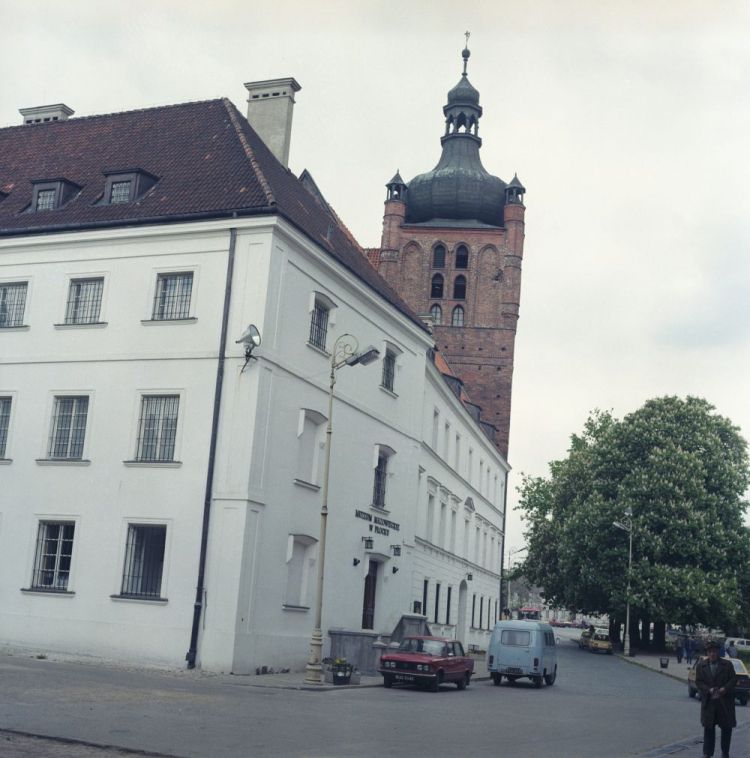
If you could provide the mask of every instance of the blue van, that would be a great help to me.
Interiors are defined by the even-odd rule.
[[[504,676],[513,685],[518,678],[527,677],[533,681],[536,687],[541,687],[543,680],[548,685],[554,684],[557,671],[557,656],[554,632],[550,624],[534,621],[522,620],[498,621],[493,630],[487,652],[487,668],[495,685],[500,685]]]

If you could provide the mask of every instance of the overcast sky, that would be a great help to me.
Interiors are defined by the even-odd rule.
[[[0,125],[21,123],[18,108],[62,101],[85,115],[227,96],[245,112],[245,81],[292,76],[302,85],[295,111],[289,166],[298,174],[306,167],[341,217],[365,247],[379,244],[386,183],[398,168],[405,180],[433,168],[439,157],[446,93],[460,78],[464,31],[471,30],[469,78],[481,95],[482,160],[487,170],[508,182],[516,171],[527,189],[526,243],[516,355],[510,453],[515,488],[522,472],[545,475],[548,461],[565,456],[571,432],[579,432],[591,408],[611,409],[619,418],[655,395],[702,395],[750,435],[750,99],[750,3],[721,0],[325,0],[212,0],[66,0],[0,0],[0,48],[3,53]],[[523,545],[521,519],[510,513],[507,546]]]

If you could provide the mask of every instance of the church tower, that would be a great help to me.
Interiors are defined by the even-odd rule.
[[[467,67],[470,51],[463,49],[463,73],[457,85],[449,91],[444,109],[445,131],[441,138],[442,154],[436,168],[405,183],[398,170],[387,186],[381,248],[369,252],[371,261],[416,312],[432,315],[436,343],[462,382],[472,402],[482,407],[481,419],[495,427],[494,443],[507,458],[511,410],[511,398],[515,337],[519,311],[521,268],[524,236],[524,188],[516,175],[508,184],[487,172],[480,159],[479,122],[482,116],[478,92],[468,80]]]

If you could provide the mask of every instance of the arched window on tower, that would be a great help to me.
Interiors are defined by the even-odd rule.
[[[446,250],[444,246],[439,244],[434,248],[433,257],[433,268],[441,268],[441,269],[445,267],[445,260]]]
[[[458,269],[468,269],[468,250],[465,245],[461,245],[456,249],[455,268]]]
[[[442,325],[442,310],[440,306],[434,303],[430,310],[430,314],[432,315],[435,325],[438,326]]]
[[[431,299],[439,299],[443,298],[443,294],[444,280],[442,274],[437,274],[433,276],[431,286]],[[465,290],[465,284],[464,287]]]
[[[462,275],[455,278],[454,284],[453,295],[453,299],[460,300],[465,299],[466,295],[466,278]]]
[[[452,316],[452,327],[460,327],[464,326],[464,310],[462,306],[457,306],[453,309]]]
[[[467,122],[466,115],[461,111],[456,122],[456,127],[455,131],[458,133],[465,132],[467,131]]]

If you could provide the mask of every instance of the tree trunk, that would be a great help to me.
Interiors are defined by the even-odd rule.
[[[640,648],[645,651],[649,651],[651,647],[650,634],[650,626],[651,620],[649,616],[644,613],[641,617],[641,639]]]
[[[610,617],[609,626],[609,631],[610,639],[613,645],[613,646],[620,645],[621,641],[620,634],[621,619],[618,617]]]
[[[654,621],[654,628],[653,649],[659,652],[666,652],[666,623],[663,621]]]
[[[635,613],[631,611],[629,632],[630,636],[630,646],[631,650],[640,647],[640,633],[638,625],[639,620]]]

